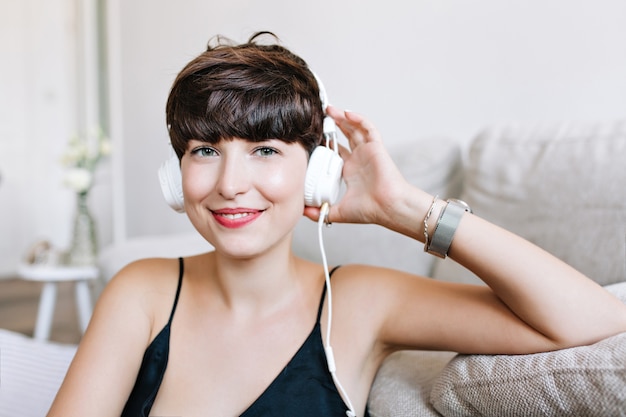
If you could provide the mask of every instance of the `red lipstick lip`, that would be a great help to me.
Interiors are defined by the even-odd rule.
[[[263,210],[244,208],[225,208],[217,210],[211,210],[212,213],[217,223],[226,228],[240,228],[256,220],[263,212]]]

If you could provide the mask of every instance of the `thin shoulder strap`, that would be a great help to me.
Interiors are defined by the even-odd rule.
[[[316,322],[318,323],[320,322],[323,306],[324,301],[326,294],[327,289],[326,285],[324,285],[319,305],[318,309],[317,320]],[[339,265],[333,268],[329,273],[329,277],[332,278],[333,273],[341,266]]]
[[[179,260],[179,272],[178,283],[175,298],[170,316],[167,324],[171,324],[178,302],[182,286],[182,282],[184,273],[184,262],[182,257],[180,257]]]

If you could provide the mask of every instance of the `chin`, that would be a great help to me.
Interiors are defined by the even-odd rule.
[[[225,256],[232,259],[243,260],[250,260],[270,253],[273,251],[284,247],[289,249],[291,246],[291,239],[290,237],[275,241],[273,244],[267,241],[267,236],[263,234],[258,234],[263,239],[251,239],[250,237],[233,239],[220,239],[208,240],[214,247],[217,254]]]

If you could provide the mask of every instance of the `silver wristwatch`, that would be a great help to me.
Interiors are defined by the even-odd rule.
[[[468,204],[463,201],[455,199],[448,199],[447,204],[442,210],[437,221],[432,237],[429,242],[427,252],[442,258],[446,258],[450,246],[457,228],[464,213],[473,213]]]

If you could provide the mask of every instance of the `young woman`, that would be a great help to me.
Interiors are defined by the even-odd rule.
[[[309,156],[322,139],[324,112],[316,79],[303,60],[278,44],[265,45],[256,36],[244,44],[217,43],[188,64],[176,78],[167,105],[167,118],[172,144],[180,161],[185,212],[197,230],[216,250],[186,259],[145,259],[126,266],[109,284],[98,301],[92,320],[48,416],[318,416],[367,415],[368,393],[379,366],[390,353],[402,349],[424,349],[479,353],[523,354],[592,343],[626,330],[626,307],[591,280],[532,244],[464,210],[461,204],[438,199],[407,183],[391,160],[375,127],[360,115],[331,107],[325,110],[349,140],[349,148],[340,148],[346,192],[342,199],[330,207],[327,218],[329,222],[374,223],[423,242],[431,253],[449,256],[481,277],[488,287],[448,283],[383,268],[348,264],[332,270],[332,300],[329,306],[324,267],[295,256],[290,248],[293,229],[303,214],[313,220],[325,214],[317,207],[304,207],[304,186]],[[336,372],[329,372],[328,358],[334,359]]]

